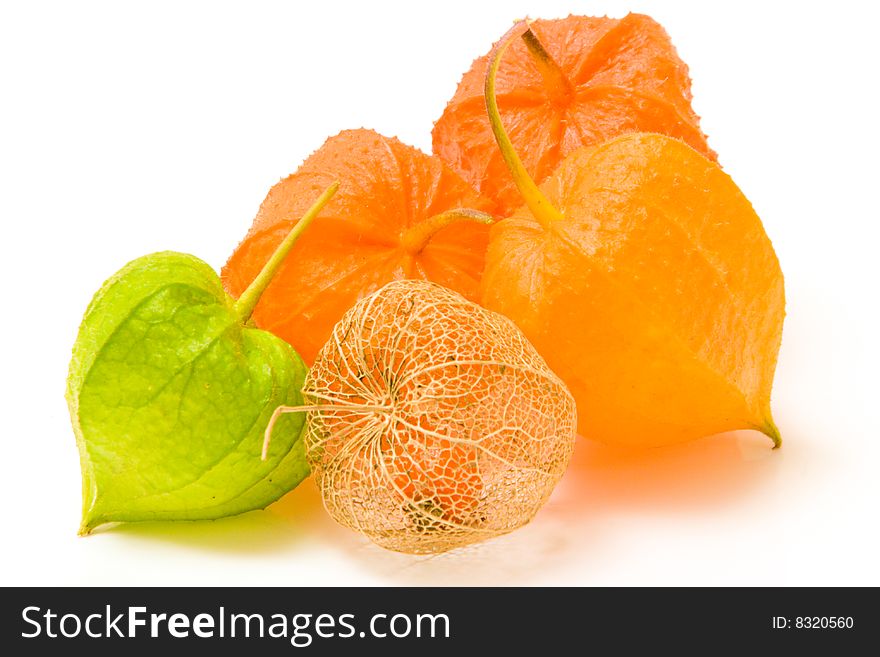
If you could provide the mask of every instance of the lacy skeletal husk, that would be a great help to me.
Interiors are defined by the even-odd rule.
[[[452,291],[432,283],[410,280],[393,282],[358,303],[346,313],[319,354],[302,390],[309,402],[322,408],[309,412],[306,442],[309,459],[328,512],[340,523],[362,533],[384,548],[411,553],[437,553],[502,534],[526,524],[546,501],[570,461],[576,430],[576,407],[569,391],[510,320],[473,304]]]

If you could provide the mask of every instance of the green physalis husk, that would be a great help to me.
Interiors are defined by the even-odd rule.
[[[121,521],[214,519],[265,507],[296,486],[309,472],[302,438],[303,416],[287,416],[274,429],[272,450],[265,462],[260,459],[264,429],[277,406],[303,404],[301,391],[307,368],[292,347],[274,335],[246,325],[255,304],[300,233],[337,189],[333,184],[295,226],[248,290],[236,301],[225,292],[219,278],[210,266],[193,256],[171,252],[148,255],[128,264],[105,283],[88,307],[75,342],[67,385],[67,399],[80,454],[83,482],[82,534],[106,522]]]

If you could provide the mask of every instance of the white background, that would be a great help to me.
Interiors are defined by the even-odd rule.
[[[0,563],[1,584],[232,584],[267,585],[400,584],[880,584],[878,360],[878,67],[877,4],[861,2],[564,2],[520,0],[445,2],[285,2],[3,3],[0,12],[0,280],[3,286],[0,481],[3,505]],[[340,129],[367,126],[429,151],[431,128],[465,69],[518,17],[597,13],[620,17],[629,9],[651,14],[666,27],[693,76],[694,103],[712,147],[761,215],[783,265],[789,303],[773,401],[785,446],[772,454],[764,437],[747,433],[725,435],[670,449],[627,454],[580,441],[573,464],[550,502],[530,525],[506,537],[453,554],[427,558],[387,553],[335,524],[323,510],[311,479],[267,511],[214,522],[122,526],[77,539],[80,492],[78,457],[63,395],[70,351],[82,313],[100,283],[131,258],[165,248],[194,253],[219,268],[244,234],[268,188]]]

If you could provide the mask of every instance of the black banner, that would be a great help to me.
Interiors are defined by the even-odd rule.
[[[115,654],[129,646],[160,648],[163,655],[193,655],[193,649],[210,651],[212,655],[254,650],[256,654],[345,654],[363,649],[389,654],[447,654],[450,649],[470,654],[483,649],[514,654],[572,648],[585,654],[597,650],[627,653],[648,647],[711,654],[722,648],[764,651],[801,647],[840,651],[873,645],[877,638],[878,606],[873,589],[740,589],[414,588],[397,588],[207,589],[36,588],[4,590],[2,606],[2,644],[5,654],[24,654],[36,648],[41,655],[67,648],[84,648],[90,655]]]

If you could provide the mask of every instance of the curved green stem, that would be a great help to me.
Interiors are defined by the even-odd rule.
[[[337,180],[329,186],[299,220],[280,244],[257,276],[239,298],[235,305],[235,312],[242,322],[246,322],[250,317],[261,296],[270,283],[298,238],[323,208],[340,187]]]
[[[488,213],[466,208],[458,208],[435,215],[411,228],[405,232],[401,240],[401,244],[405,250],[414,256],[422,251],[436,232],[449,225],[461,221],[470,221],[485,224],[494,224],[494,217]]]
[[[508,31],[496,45],[490,56],[485,83],[485,98],[490,124],[503,158],[523,199],[537,220],[546,228],[554,221],[561,219],[562,215],[548,200],[529,175],[513,146],[502,123],[496,97],[496,77],[500,62],[505,51],[512,39],[527,29],[527,24],[523,20]]]

